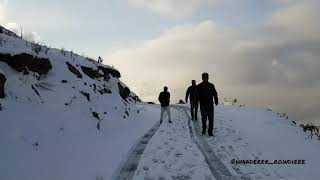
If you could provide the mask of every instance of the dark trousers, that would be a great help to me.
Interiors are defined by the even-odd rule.
[[[198,102],[190,102],[190,111],[192,120],[195,120],[193,119],[197,120],[198,106]]]
[[[203,104],[200,108],[201,113],[202,127],[203,132],[205,132],[207,128],[207,120],[209,120],[208,134],[212,134],[213,130],[214,116],[214,107],[212,106],[203,106]]]

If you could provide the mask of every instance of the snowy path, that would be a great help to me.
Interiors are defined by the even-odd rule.
[[[188,119],[188,124],[191,136],[193,138],[197,145],[200,150],[204,156],[206,161],[207,162],[212,173],[217,180],[224,180],[235,179],[224,164],[223,163],[216,155],[212,149],[207,143],[205,138],[204,137],[201,133],[201,128],[199,124],[200,123],[194,123],[192,122],[188,113],[188,108],[183,107],[175,106],[175,108],[185,113]]]
[[[158,129],[160,125],[156,124],[142,137],[139,140],[134,146],[130,152],[127,160],[124,164],[120,171],[118,176],[114,179],[119,180],[125,180],[132,179],[133,176],[136,170],[140,159],[149,141]]]
[[[190,179],[203,180],[214,180],[215,178],[212,174],[205,158],[191,137],[188,125],[188,118],[185,113],[180,111],[175,108],[171,108],[172,119],[173,123],[169,124],[165,118],[164,121],[159,128],[159,129],[151,139],[148,144],[141,158],[137,169],[133,178],[135,180],[186,180]]]

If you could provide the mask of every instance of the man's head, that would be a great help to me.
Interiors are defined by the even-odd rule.
[[[195,86],[196,85],[196,81],[194,80],[192,80],[192,86]]]
[[[205,72],[202,74],[202,79],[204,82],[208,82],[209,78],[209,74]]]
[[[164,88],[164,92],[167,92],[168,91],[168,87],[166,85]]]

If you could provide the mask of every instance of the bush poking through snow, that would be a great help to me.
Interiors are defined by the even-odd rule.
[[[31,87],[39,98],[42,104],[45,102],[43,101],[41,96],[37,89],[32,85],[31,86]]]
[[[40,44],[36,43],[32,43],[31,50],[32,48],[32,52],[33,51],[38,55],[42,50],[42,46]]]
[[[37,88],[48,91],[54,91],[52,89],[52,85],[50,83],[44,82],[40,82],[38,83],[33,84],[37,87]]]

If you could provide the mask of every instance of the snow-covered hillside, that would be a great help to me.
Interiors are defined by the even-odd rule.
[[[6,29],[0,27],[0,95],[3,89],[3,96],[0,101],[0,179],[43,179],[93,179],[97,176],[106,177],[110,176],[134,142],[139,137],[154,123],[139,119],[147,119],[143,109],[135,104],[141,100],[123,84],[119,79],[121,75],[116,69],[70,52],[57,49],[52,49],[25,41]]]

